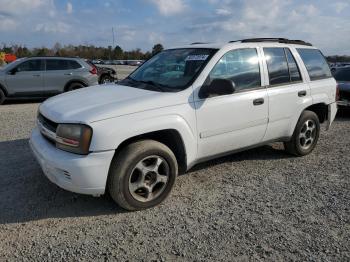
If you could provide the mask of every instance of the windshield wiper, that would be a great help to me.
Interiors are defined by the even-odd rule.
[[[137,80],[129,76],[125,79],[128,80],[129,80],[135,83],[140,83],[145,84],[149,87],[153,87],[151,88],[153,89],[160,92],[168,92],[166,91],[170,88],[165,85],[155,82],[151,80]],[[138,86],[137,88],[139,88]]]
[[[149,85],[150,85],[156,89],[161,92],[165,92],[164,85],[160,84],[150,80],[148,81],[139,80],[138,82],[143,83]],[[137,81],[136,79],[135,81]]]

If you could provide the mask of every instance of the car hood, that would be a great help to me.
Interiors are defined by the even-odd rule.
[[[167,93],[151,91],[127,86],[117,85],[101,85],[89,87],[66,93],[53,97],[45,101],[40,107],[40,112],[47,118],[58,123],[89,123],[111,118],[134,113],[187,102],[184,96],[177,96],[178,93]]]

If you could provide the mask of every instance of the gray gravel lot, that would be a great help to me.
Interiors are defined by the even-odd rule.
[[[246,261],[250,260],[283,261],[289,260],[316,261],[350,261],[350,113],[345,113],[338,118],[329,132],[322,132],[318,146],[312,154],[303,158],[295,158],[283,153],[281,144],[275,144],[232,155],[196,167],[186,175],[179,177],[173,192],[166,202],[158,207],[140,212],[125,212],[113,203],[109,197],[95,198],[67,192],[50,183],[44,176],[29,149],[28,138],[35,121],[37,103],[0,105],[0,260],[47,261],[74,261],[79,260],[104,261],[108,260],[131,261],[173,260],[186,261]]]

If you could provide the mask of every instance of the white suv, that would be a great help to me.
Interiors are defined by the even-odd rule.
[[[287,151],[297,156],[309,154],[315,147],[320,133],[320,123],[325,122],[328,129],[337,113],[336,98],[336,83],[321,52],[304,41],[281,39],[247,39],[222,45],[210,44],[195,44],[163,51],[150,59],[119,84],[85,88],[51,98],[40,106],[38,114],[38,126],[33,130],[30,141],[31,147],[45,174],[52,182],[69,191],[97,196],[102,195],[108,190],[113,199],[122,207],[129,210],[139,210],[157,205],[168,196],[178,174],[183,173],[199,162],[234,152],[276,141],[283,141]]]

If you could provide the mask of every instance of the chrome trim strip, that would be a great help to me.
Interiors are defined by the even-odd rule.
[[[58,141],[56,139],[56,133],[53,132],[45,127],[39,120],[38,118],[37,123],[38,127],[41,134],[54,141]]]

